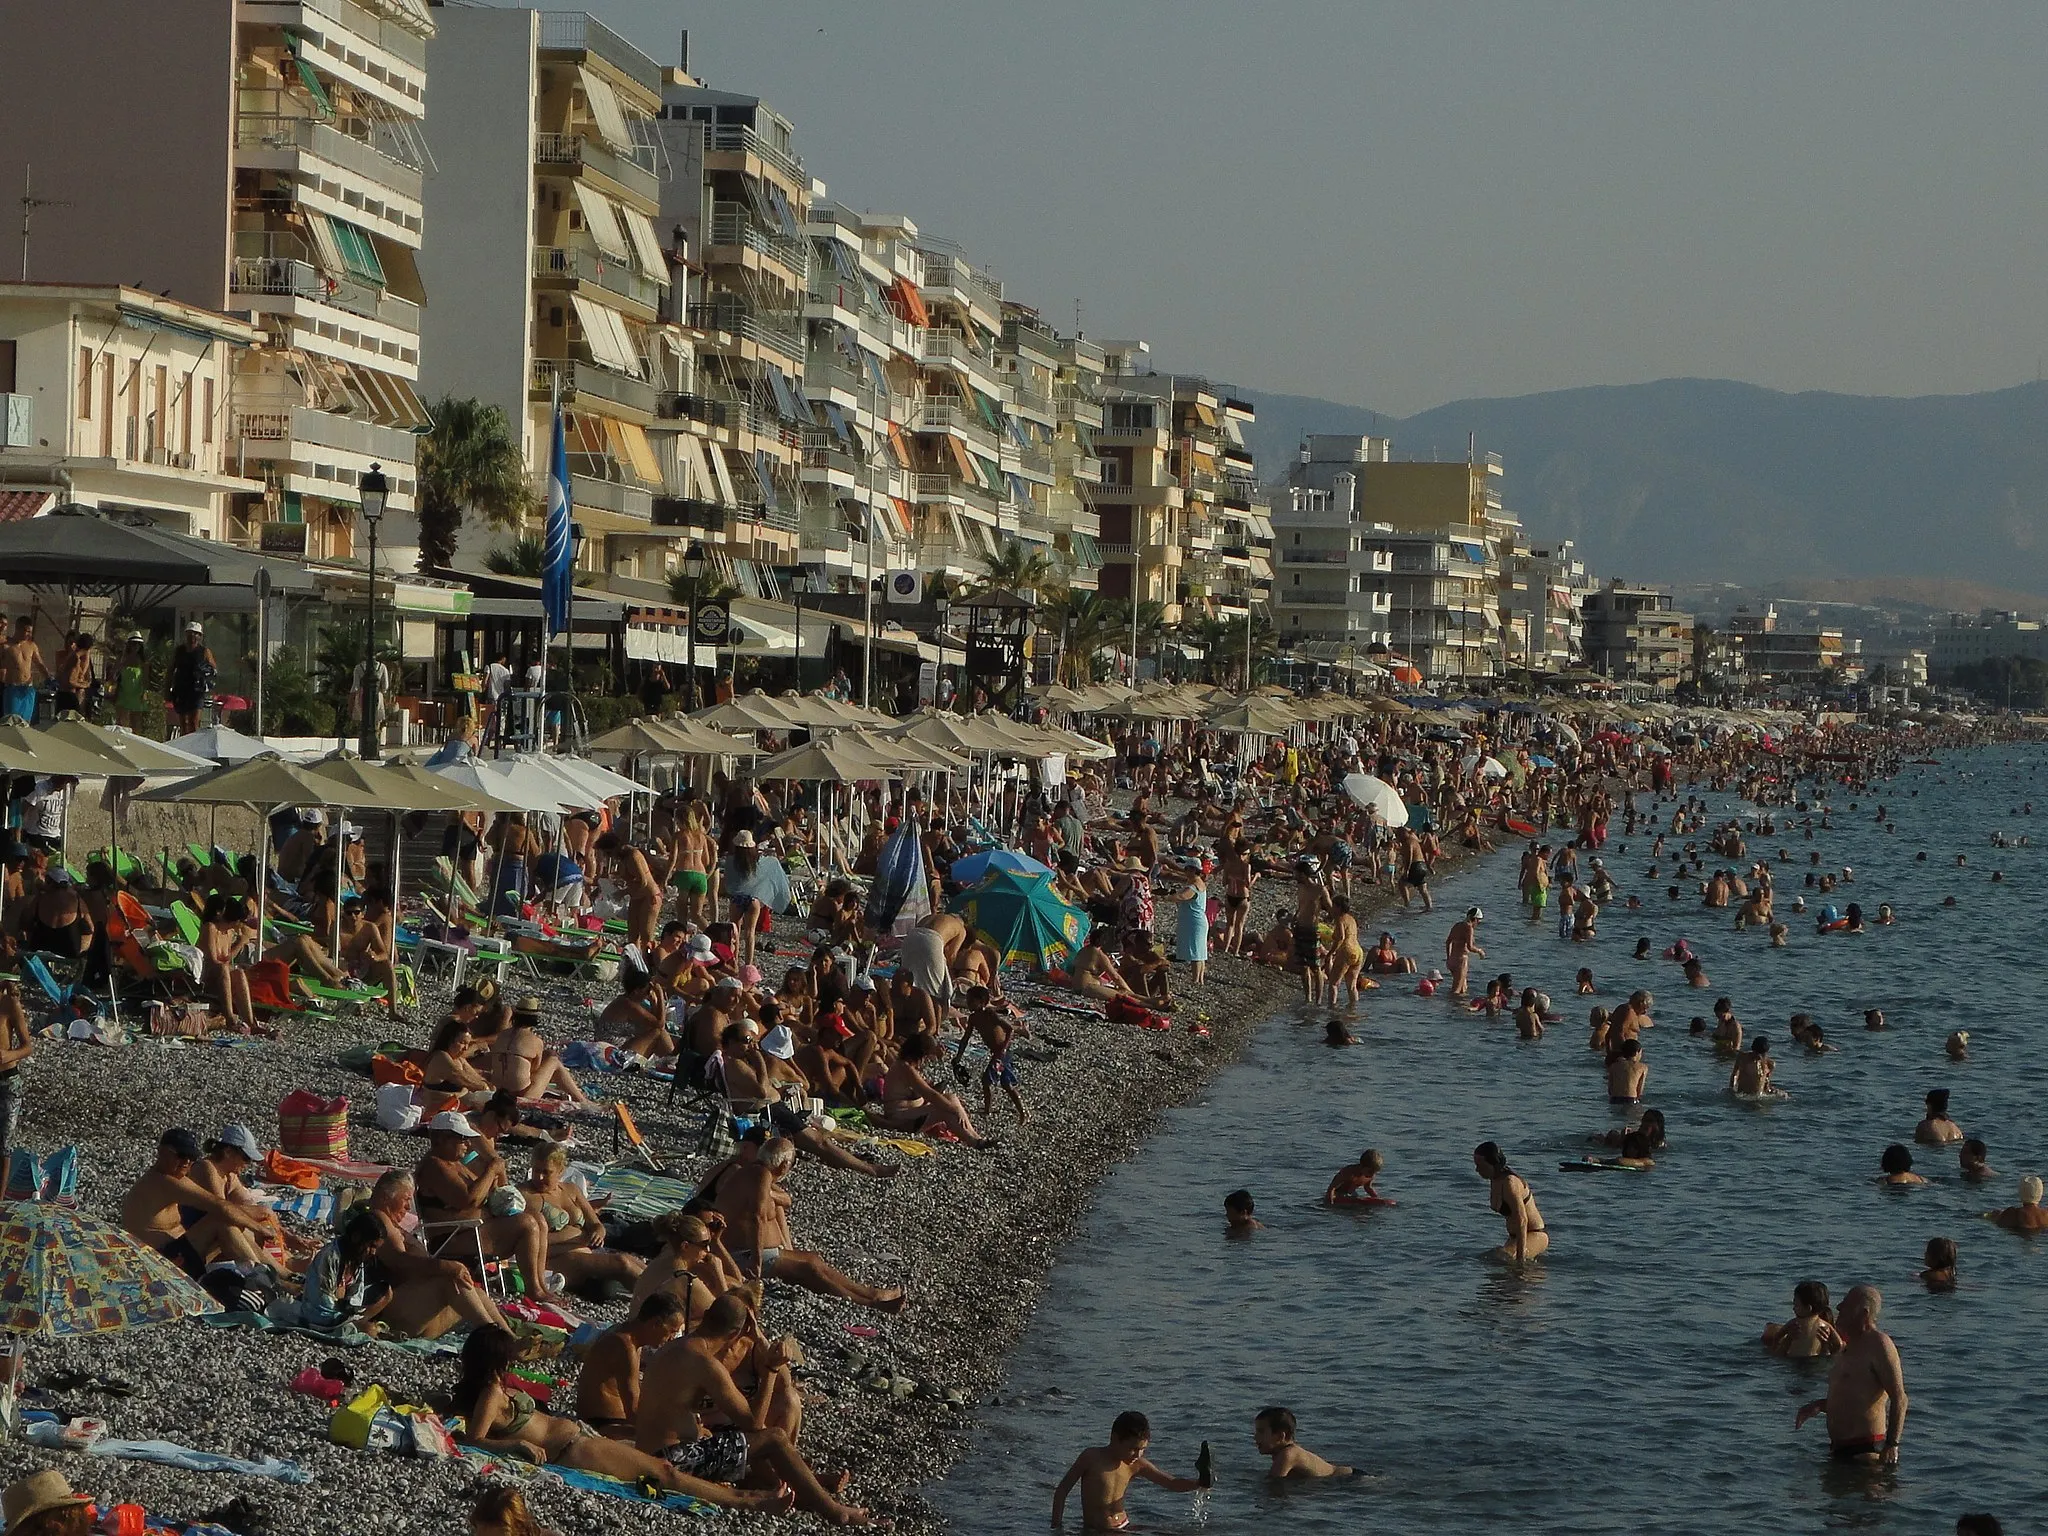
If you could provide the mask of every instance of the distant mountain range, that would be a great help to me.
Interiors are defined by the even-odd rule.
[[[1851,578],[1863,601],[1924,602],[1947,577],[1957,598],[1991,597],[2038,611],[2048,590],[2048,383],[1977,394],[1913,399],[1781,392],[1729,381],[1674,379],[1644,384],[1570,389],[1511,398],[1460,400],[1404,420],[1317,398],[1248,391],[1259,410],[1250,440],[1263,478],[1281,481],[1305,433],[1366,432],[1392,437],[1395,457],[1461,459],[1469,441],[1504,456],[1506,504],[1521,516],[1532,545],[1571,537],[1596,573],[1659,582],[1728,581],[1763,590]]]

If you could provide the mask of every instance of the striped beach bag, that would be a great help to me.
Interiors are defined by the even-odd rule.
[[[347,1161],[349,1146],[347,1121],[349,1102],[346,1097],[324,1099],[303,1088],[283,1098],[278,1105],[279,1133],[278,1148],[286,1157]]]

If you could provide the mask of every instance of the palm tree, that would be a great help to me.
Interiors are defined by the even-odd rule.
[[[499,574],[538,579],[544,575],[546,554],[545,541],[537,535],[523,535],[509,545],[493,549],[486,554],[485,563],[488,569]]]
[[[449,566],[455,556],[459,531],[465,513],[474,511],[490,526],[516,528],[534,502],[518,437],[501,406],[449,395],[432,407],[433,429],[418,442],[417,495],[420,570]]]
[[[1001,545],[996,553],[982,555],[983,574],[968,583],[968,591],[975,593],[997,590],[1016,592],[1029,588],[1036,591],[1043,602],[1066,587],[1064,574],[1045,550],[1013,539]]]
[[[740,588],[717,575],[708,573],[697,581],[695,591],[690,577],[684,571],[675,571],[669,577],[669,590],[671,601],[682,607],[689,607],[694,598],[705,603],[728,602],[731,598],[742,595]]]
[[[1041,609],[1041,626],[1062,636],[1061,678],[1070,686],[1081,686],[1095,681],[1095,656],[1100,650],[1113,646],[1126,628],[1123,624],[1124,605],[1093,590],[1065,588]]]

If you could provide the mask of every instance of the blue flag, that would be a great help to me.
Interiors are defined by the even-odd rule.
[[[568,631],[572,585],[569,477],[562,415],[558,400],[555,404],[545,517],[542,599],[549,636]]]

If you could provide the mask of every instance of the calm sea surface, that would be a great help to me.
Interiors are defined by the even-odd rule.
[[[1104,1182],[1083,1234],[1058,1267],[974,1451],[932,1495],[970,1536],[1045,1528],[1053,1484],[1121,1409],[1149,1413],[1158,1463],[1186,1474],[1203,1438],[1214,1444],[1219,1483],[1206,1504],[1140,1484],[1130,1508],[1147,1529],[1231,1533],[1473,1530],[1498,1524],[1545,1532],[1948,1531],[1957,1512],[1990,1507],[2020,1531],[2048,1505],[2048,1240],[2026,1241],[1976,1218],[1985,1207],[2015,1203],[2018,1175],[2048,1168],[2048,1113],[2042,1108],[2044,847],[1993,849],[1993,831],[2048,842],[2048,750],[2005,748],[1961,753],[1834,806],[1834,831],[1750,839],[1753,854],[1793,853],[1777,869],[1791,946],[1781,951],[1645,878],[1649,836],[1606,858],[1623,887],[1592,945],[1570,945],[1517,913],[1512,850],[1443,884],[1435,915],[1392,918],[1403,951],[1436,958],[1453,915],[1475,901],[1489,910],[1474,978],[1504,970],[1551,993],[1566,1017],[1541,1043],[1402,986],[1367,995],[1358,1048],[1332,1051],[1298,1014],[1272,1020],[1241,1061]],[[1822,1422],[1792,1433],[1795,1406],[1823,1390],[1821,1366],[1767,1358],[1755,1340],[1803,1277],[1880,1286],[1912,1396],[1901,1467],[1892,1477],[1830,1468]],[[1640,985],[1656,993],[1646,1102],[1667,1112],[1670,1147],[1651,1174],[1559,1172],[1616,1118],[1583,1025],[1588,1003],[1612,1004]],[[1479,1140],[1498,1139],[1534,1189],[1554,1240],[1541,1266],[1517,1277],[1481,1258],[1503,1235],[1468,1155]],[[1884,1144],[1910,1141],[1925,1091],[1950,1087],[1954,1119],[1989,1143],[1995,1184],[1963,1185],[1952,1153],[1915,1149],[1930,1187],[1898,1193],[1872,1183]],[[1741,1106],[1725,1093],[1727,1067],[1686,1026],[1726,993],[1751,1034],[1768,1033],[1789,1102]],[[1269,1402],[1294,1408],[1305,1444],[1370,1474],[1356,1483],[1268,1493],[1250,1436],[1252,1413]],[[1391,1209],[1333,1213],[1314,1206],[1330,1172],[1370,1144],[1385,1152]],[[1816,936],[1810,913],[1850,899],[1898,908],[1898,925],[1858,938]],[[1915,1280],[1924,1243],[1937,1234],[1959,1241],[1961,1288],[1931,1296]],[[1682,935],[1703,955],[1712,988],[1688,991],[1674,964],[1630,960],[1639,934],[1660,950]],[[1248,1186],[1269,1229],[1244,1242],[1221,1236],[1221,1195]],[[1812,1012],[1840,1052],[1810,1057],[1785,1034],[1791,1012]],[[1857,882],[1829,899],[1802,888],[1810,850]],[[1972,1032],[1971,1060],[1951,1065],[1941,1043],[1958,1026]],[[1599,998],[1571,997],[1578,966],[1594,968]],[[1891,1029],[1865,1032],[1863,1009],[1883,1007]],[[1896,836],[1872,820],[1879,802],[1897,817]]]

